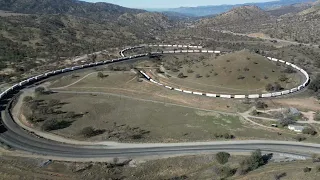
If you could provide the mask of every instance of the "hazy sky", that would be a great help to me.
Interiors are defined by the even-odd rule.
[[[273,1],[271,0],[85,0],[83,1],[94,2],[106,2],[116,4],[127,7],[136,8],[168,8],[186,6],[192,7],[196,6],[209,5],[232,4],[246,3],[251,2],[262,2]]]

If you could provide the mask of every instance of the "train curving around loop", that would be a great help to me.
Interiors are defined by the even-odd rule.
[[[10,87],[0,94],[0,100],[3,100],[9,94],[15,91],[23,88],[28,85],[30,85],[45,79],[49,77],[76,70],[97,66],[130,60],[133,59],[148,56],[150,53],[134,55],[127,57],[124,53],[129,50],[136,49],[144,47],[164,47],[183,48],[187,48],[187,50],[176,50],[156,52],[151,52],[151,54],[159,54],[182,53],[212,53],[219,54],[224,53],[220,51],[208,50],[203,49],[202,46],[175,45],[140,45],[133,47],[125,48],[119,52],[121,58],[91,63],[71,67],[57,70],[48,72],[32,77],[26,79]],[[283,63],[294,68],[302,73],[305,77],[305,81],[299,86],[295,88],[288,90],[284,90],[284,91],[265,94],[238,95],[232,95],[216,94],[199,92],[195,92],[172,87],[159,83],[154,80],[144,72],[140,70],[140,72],[145,78],[151,82],[164,87],[168,89],[186,93],[188,94],[201,95],[209,97],[232,98],[238,99],[251,98],[267,98],[280,96],[285,95],[299,91],[303,89],[309,85],[310,79],[309,74],[303,69],[291,63],[276,59],[277,58],[266,57],[271,61]]]
[[[305,78],[304,82],[300,85],[297,87],[287,90],[285,90],[277,92],[262,94],[258,94],[238,95],[216,94],[201,92],[195,92],[187,90],[183,90],[178,88],[171,87],[160,83],[156,81],[146,74],[145,72],[141,71],[140,72],[146,79],[153,83],[157,85],[162,86],[168,89],[189,94],[199,95],[203,96],[221,98],[226,98],[231,99],[229,98],[241,99],[250,98],[248,99],[266,98],[277,97],[297,92],[307,87],[310,82],[310,77],[308,73],[303,69],[289,62],[270,57],[265,57],[270,61],[282,63],[288,66],[290,66],[296,70],[302,73]],[[202,46],[197,46],[175,45],[145,45],[143,46],[138,46],[125,49],[121,51],[121,56],[125,57],[124,52],[128,50],[131,50],[137,48],[141,48],[145,46],[150,47],[159,47],[188,48],[188,50],[176,50],[156,52],[152,52],[151,54],[161,54],[184,53],[214,53],[216,54],[227,53],[225,52],[209,50],[202,49]]]

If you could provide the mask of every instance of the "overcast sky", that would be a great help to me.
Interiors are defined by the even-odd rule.
[[[252,2],[262,2],[273,1],[271,0],[86,0],[84,1],[93,2],[106,2],[114,4],[116,4],[127,7],[136,8],[169,8],[185,6],[190,7],[207,5],[211,5],[232,4],[238,4]]]

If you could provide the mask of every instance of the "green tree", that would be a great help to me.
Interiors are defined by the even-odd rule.
[[[217,161],[221,164],[226,164],[228,161],[230,157],[230,154],[226,152],[220,152],[216,154],[215,157]]]

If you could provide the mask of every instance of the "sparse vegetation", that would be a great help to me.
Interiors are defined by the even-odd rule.
[[[81,130],[80,133],[82,135],[87,138],[88,138],[102,134],[106,131],[104,130],[97,130],[90,126],[91,127],[86,127]]]
[[[217,153],[215,157],[217,161],[221,164],[226,164],[227,163],[229,158],[230,158],[230,154],[225,152],[220,152],[218,153]]]
[[[261,166],[265,165],[267,163],[264,159],[261,153],[261,150],[257,150],[253,152],[252,152],[251,156],[247,158],[240,162],[238,170],[239,175],[240,174],[245,174],[258,168]]]
[[[308,128],[304,128],[302,132],[303,134],[312,135],[313,136],[317,134],[317,130],[316,132],[313,128],[309,127],[306,127]]]

